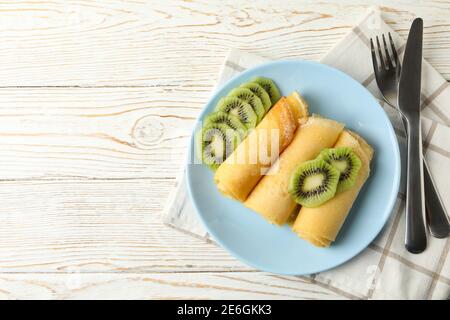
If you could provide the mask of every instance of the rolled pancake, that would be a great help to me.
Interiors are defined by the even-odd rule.
[[[291,174],[296,167],[302,162],[313,159],[320,153],[323,148],[330,147],[334,145],[343,129],[344,125],[335,121],[319,117],[314,116],[308,118],[298,129],[291,143],[281,155],[278,160],[271,168],[254,189],[244,204],[244,205],[260,214],[270,222],[279,225],[285,224],[297,206],[296,202],[292,198],[288,191],[288,186]]]
[[[299,124],[299,119],[308,115],[307,103],[295,92],[288,97],[282,97],[270,110],[259,124],[224,162],[219,167],[216,172],[214,177],[218,190],[224,195],[237,200],[241,201],[245,201],[248,195],[278,156],[290,143]],[[277,132],[278,148],[276,148],[276,154],[272,154],[273,133]],[[267,143],[260,143],[261,138],[267,139]],[[266,157],[261,156],[262,152],[265,152]],[[267,150],[260,150],[260,145]]]
[[[331,199],[319,207],[313,208],[302,207],[292,228],[298,235],[316,246],[325,247],[329,246],[335,239],[361,189],[368,177],[370,172],[370,163],[373,156],[373,150],[366,141],[356,134],[346,129],[341,135],[335,145],[335,147],[350,147],[360,159],[362,164],[357,176],[355,183],[351,189],[337,194]]]

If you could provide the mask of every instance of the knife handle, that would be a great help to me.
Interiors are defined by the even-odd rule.
[[[426,221],[428,225],[431,235],[436,238],[447,238],[450,234],[450,222],[446,213],[445,208],[439,194],[424,156],[423,157],[423,165],[424,187],[425,200],[426,216]],[[405,133],[407,133],[407,121],[404,115],[400,113]]]
[[[427,237],[425,225],[425,213],[423,179],[422,141],[420,119],[420,113],[407,118],[407,124],[408,128],[407,133],[408,137],[407,150],[407,176],[406,199],[406,224],[405,245],[407,250],[412,253],[420,253],[424,251],[427,245]]]

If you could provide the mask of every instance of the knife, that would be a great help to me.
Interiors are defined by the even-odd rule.
[[[405,245],[407,250],[412,253],[421,253],[426,249],[427,243],[427,234],[425,226],[425,212],[423,178],[422,142],[421,125],[420,103],[421,83],[422,46],[423,38],[423,20],[417,17],[412,23],[406,44],[399,84],[398,106],[406,118],[408,139],[407,148],[407,176],[406,199],[406,222]]]

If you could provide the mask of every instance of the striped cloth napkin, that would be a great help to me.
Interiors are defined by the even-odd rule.
[[[444,239],[429,238],[429,247],[424,253],[417,255],[410,254],[404,248],[405,218],[404,183],[402,183],[390,220],[375,240],[361,254],[339,267],[329,271],[304,277],[312,282],[349,298],[358,299],[450,299],[450,258],[449,254],[450,238]],[[434,179],[447,211],[450,212],[450,93],[449,84],[428,62],[424,60],[422,75],[422,96],[424,151]],[[401,54],[404,49],[405,41],[382,20],[381,15],[376,7],[371,7],[362,20],[320,61],[348,74],[365,86],[376,98],[389,116],[396,130],[402,154],[405,155],[405,137],[400,119],[396,112],[383,103],[374,79],[368,40],[373,36],[390,32]],[[209,240],[209,236],[200,222],[187,194],[184,169],[171,196],[163,215],[163,221],[167,224],[202,239]],[[248,68],[270,60],[236,50],[232,50],[227,57],[223,67],[218,85],[219,87],[231,77]]]

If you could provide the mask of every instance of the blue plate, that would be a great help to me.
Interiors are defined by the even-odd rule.
[[[213,180],[213,173],[205,165],[195,164],[194,134],[191,139],[189,162],[187,169],[188,190],[200,217],[209,232],[218,243],[236,257],[251,266],[268,272],[291,275],[300,275],[316,273],[338,266],[355,256],[373,241],[388,219],[395,203],[400,181],[400,160],[398,143],[391,123],[383,110],[369,92],[357,82],[345,74],[328,66],[313,62],[297,60],[273,62],[261,65],[241,73],[229,81],[210,99],[202,113],[199,120],[214,109],[216,103],[232,89],[256,76],[263,76],[273,79],[279,87],[283,95],[287,95],[296,89],[306,99],[310,107],[310,113],[317,113],[325,117],[345,123],[346,127],[358,133],[368,141],[375,151],[370,177],[361,191],[334,244],[324,249],[316,248],[293,233],[288,226],[280,227],[271,225],[259,215],[244,207],[241,203],[226,198],[218,192]]]

